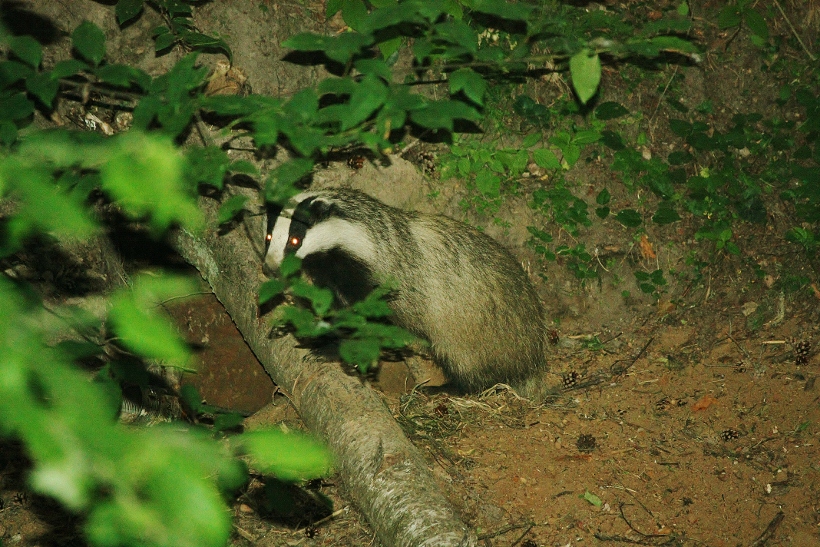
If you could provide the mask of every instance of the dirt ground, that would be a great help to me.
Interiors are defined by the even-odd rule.
[[[739,257],[713,252],[713,243],[693,240],[694,227],[685,220],[670,227],[647,226],[647,238],[655,257],[640,252],[630,233],[617,223],[601,222],[580,234],[588,249],[614,249],[615,271],[600,268],[601,280],[580,284],[561,263],[541,264],[524,249],[521,256],[538,282],[553,327],[549,374],[543,380],[558,389],[544,404],[527,401],[504,389],[467,397],[416,390],[404,382],[403,363],[385,363],[380,377],[372,379],[408,436],[422,449],[448,497],[487,545],[543,547],[647,545],[737,547],[820,546],[820,392],[815,384],[820,364],[820,293],[817,267],[781,240],[789,221],[775,210],[766,225],[743,225],[735,237],[742,251]],[[692,2],[697,39],[706,52],[700,66],[665,67],[666,74],[629,89],[616,68],[605,69],[601,99],[621,102],[630,110],[646,112],[650,152],[663,153],[672,139],[663,119],[673,114],[660,104],[658,83],[676,71],[684,72],[683,100],[695,105],[707,98],[716,104],[712,124],[724,127],[734,113],[755,111],[799,120],[799,112],[774,104],[781,75],[762,70],[761,56],[745,35],[720,32],[713,21],[719,2]],[[331,545],[344,547],[379,544],[332,477],[301,488],[265,485],[256,477],[234,504],[235,524],[234,546]],[[279,42],[300,27],[333,32],[340,22],[322,20],[322,4],[237,1],[205,4],[195,13],[200,28],[225,36],[255,92],[281,94],[310,81],[309,69],[283,64]],[[25,491],[25,458],[14,444],[6,444],[0,452],[0,543],[11,546],[82,545],[76,526],[82,522],[48,501]],[[250,353],[239,366],[234,349],[205,358],[197,384],[211,403],[253,412],[269,402],[273,389]],[[207,347],[223,348],[242,339],[213,303],[175,312],[183,331]],[[568,177],[591,203],[602,185],[614,186],[606,159],[577,164]],[[45,13],[63,22],[88,17],[117,35],[110,6],[56,2]],[[128,60],[161,69],[146,51],[132,47],[157,23],[148,17],[122,32],[112,50]],[[781,2],[811,51],[817,51],[819,7],[813,2]],[[659,299],[640,294],[628,273],[637,267],[677,272]],[[253,424],[282,420],[298,428],[298,420],[281,395],[250,420]],[[428,181],[449,198],[439,208],[462,219],[456,203],[467,191],[458,182],[437,181],[434,173]],[[527,90],[546,104],[563,90],[547,80]],[[795,274],[810,278],[814,288],[790,293],[780,281]],[[502,230],[491,234],[522,250],[523,235]],[[264,493],[276,487],[289,502],[273,508]],[[788,35],[791,31],[783,20],[771,20],[770,32]],[[636,199],[624,190],[613,190],[613,199],[632,204]],[[697,271],[686,259],[694,254],[703,262]],[[783,54],[799,58],[804,52],[783,48]],[[557,242],[572,238],[556,231]]]

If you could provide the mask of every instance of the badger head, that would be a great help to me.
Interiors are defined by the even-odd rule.
[[[302,259],[302,269],[315,284],[331,288],[345,302],[357,301],[374,288],[373,273],[369,266],[374,256],[374,246],[372,238],[355,209],[355,204],[343,194],[339,194],[332,191],[316,191],[298,194],[280,211],[270,216],[266,240],[267,248],[264,265],[265,274],[275,275],[285,256],[292,254]]]

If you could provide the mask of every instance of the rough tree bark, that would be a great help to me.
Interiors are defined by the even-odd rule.
[[[338,364],[323,362],[305,350],[297,347],[292,336],[270,337],[270,326],[259,314],[257,290],[262,280],[259,252],[263,228],[260,220],[258,226],[250,225],[250,233],[260,233],[259,240],[251,244],[244,229],[239,228],[221,236],[211,229],[199,237],[181,231],[175,238],[175,245],[186,260],[198,269],[233,319],[245,339],[276,383],[288,393],[307,427],[327,442],[335,457],[336,469],[348,492],[373,527],[381,543],[386,546],[468,546],[477,544],[475,535],[460,519],[451,504],[445,499],[420,453],[407,439],[379,397],[357,379],[346,375]],[[217,202],[203,197],[201,204],[211,224],[215,225]]]

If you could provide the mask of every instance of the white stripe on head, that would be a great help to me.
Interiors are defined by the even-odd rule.
[[[272,232],[268,250],[265,259],[265,264],[272,269],[278,269],[284,257],[284,253],[290,229],[292,209],[280,214],[275,224]]]
[[[310,254],[329,250],[335,248],[340,248],[352,256],[370,264],[375,261],[375,249],[370,234],[361,226],[348,220],[337,218],[330,218],[308,229],[301,247],[296,252],[297,257],[304,258]],[[284,242],[280,248],[284,249]]]

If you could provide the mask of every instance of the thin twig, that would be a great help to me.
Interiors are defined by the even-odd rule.
[[[772,537],[783,520],[784,518],[784,514],[781,510],[775,516],[761,535],[750,544],[750,547],[763,547]]]
[[[816,57],[812,54],[803,42],[800,37],[796,30],[785,13],[778,0],[774,0],[774,3],[777,7],[799,43],[809,57],[811,61],[816,61]]]
[[[521,537],[517,540],[512,545],[516,544],[534,527],[534,523],[528,522],[529,523],[515,524],[508,525],[498,530],[479,535],[478,541],[495,538],[515,530],[524,528],[525,530]]]
[[[614,363],[610,366],[610,371],[613,376],[619,376],[625,374],[646,351],[648,347],[654,339],[652,336],[647,342],[640,351],[631,361],[628,365],[618,365],[623,361],[627,360],[619,360]]]
[[[304,533],[309,527],[317,528],[321,525],[330,520],[335,518],[344,513],[348,512],[349,508],[346,506],[337,510],[329,515],[315,522],[308,526],[298,529],[294,531],[294,535]]]
[[[677,74],[678,72],[678,66],[676,65],[671,76],[670,77],[660,96],[658,99],[658,102],[653,112],[648,121],[650,126],[661,105],[662,100]]]

